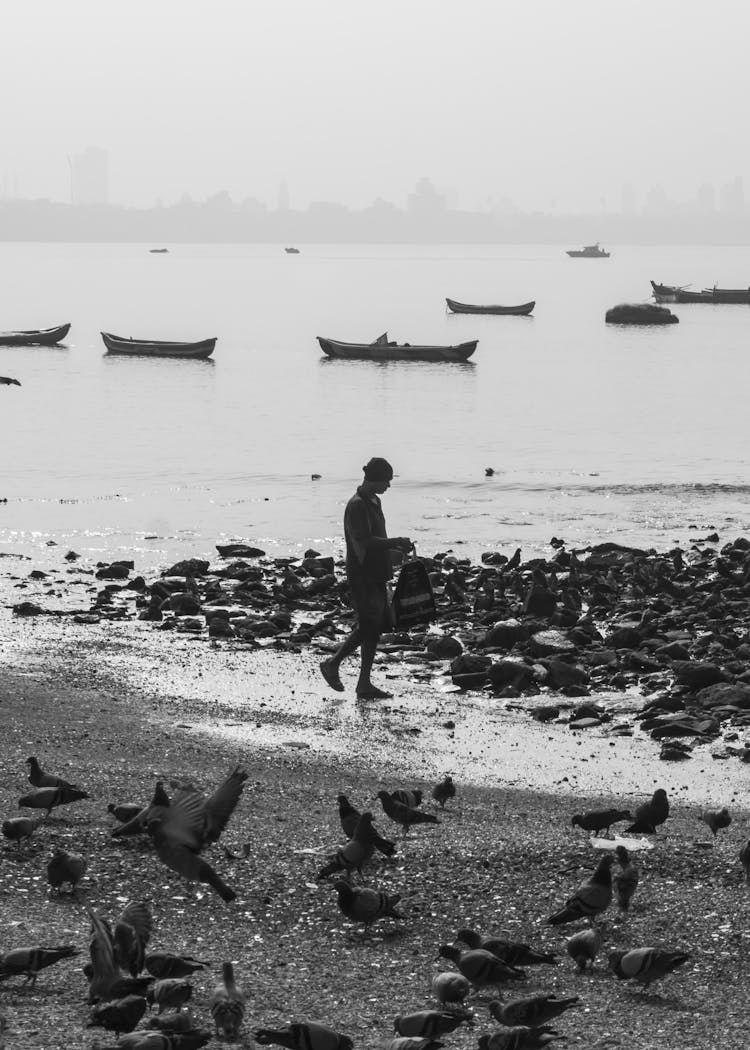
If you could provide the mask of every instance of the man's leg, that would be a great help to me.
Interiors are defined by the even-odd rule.
[[[343,692],[344,688],[339,676],[339,672],[341,661],[354,652],[360,644],[361,634],[359,627],[356,627],[343,641],[335,653],[329,658],[320,662],[320,670],[327,683],[334,691]]]
[[[369,631],[362,635],[361,646],[361,661],[360,674],[356,689],[356,694],[359,699],[390,699],[392,694],[378,688],[371,681],[371,673],[380,637],[380,633],[376,631]]]

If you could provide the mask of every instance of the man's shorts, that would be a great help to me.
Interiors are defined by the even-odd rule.
[[[358,627],[364,636],[377,636],[391,630],[393,626],[393,619],[390,590],[386,582],[378,582],[360,578],[348,581],[351,592],[351,603],[357,615]]]

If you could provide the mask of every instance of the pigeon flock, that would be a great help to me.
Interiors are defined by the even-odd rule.
[[[146,884],[138,884],[138,897],[106,907],[89,903],[91,877],[87,856],[57,848],[42,860],[38,847],[64,807],[92,798],[90,792],[43,770],[35,756],[27,760],[31,790],[19,798],[19,808],[43,811],[38,817],[10,816],[1,823],[6,850],[25,863],[38,865],[51,899],[73,910],[67,921],[79,933],[67,943],[28,943],[6,948],[0,941],[0,1045],[14,1046],[2,1003],[5,995],[19,1002],[25,989],[51,988],[56,978],[79,990],[88,1013],[87,1025],[103,1038],[77,1044],[105,1050],[192,1050],[213,1041],[282,1046],[294,1050],[354,1050],[357,1034],[337,1030],[326,1016],[296,1019],[281,1027],[264,1026],[264,1001],[256,996],[253,975],[242,960],[210,959],[210,948],[199,944],[155,948],[159,924]],[[566,1015],[586,1012],[585,983],[604,956],[597,973],[637,989],[633,1005],[694,957],[677,930],[658,929],[651,944],[632,944],[626,930],[644,881],[633,853],[644,846],[643,840],[591,839],[602,856],[580,878],[561,871],[549,892],[550,914],[536,901],[536,944],[461,924],[461,887],[456,887],[456,924],[435,947],[431,970],[426,959],[420,980],[404,973],[403,1000],[413,991],[413,1008],[396,1012],[381,1039],[384,1050],[440,1050],[455,1032],[472,1032],[481,1050],[531,1050],[566,1041]],[[341,925],[360,952],[373,952],[373,988],[391,938],[403,938],[419,916],[413,882],[429,895],[429,874],[413,871],[403,893],[380,887],[383,875],[399,861],[407,872],[414,839],[446,832],[438,849],[449,848],[450,828],[462,820],[454,782],[448,775],[428,793],[417,787],[380,789],[372,800],[381,810],[358,809],[343,792],[330,807],[331,849],[288,849],[306,857],[306,885],[330,893],[329,922]],[[235,861],[247,859],[250,848],[237,855],[220,841],[243,795],[249,773],[236,765],[208,796],[184,783],[157,781],[148,802],[116,802],[101,806],[101,827],[112,850],[144,850],[182,886],[181,895],[195,893],[190,884],[203,884],[216,924],[239,923],[243,888]],[[622,823],[626,835],[662,836],[671,811],[665,790],[660,789],[632,811],[611,808],[572,815],[569,834],[575,840],[578,827],[595,837]],[[713,839],[732,822],[727,807],[699,815]],[[544,984],[551,967],[566,968],[565,994]],[[750,840],[740,850],[738,868],[750,882]],[[214,976],[210,995],[195,994],[194,976]],[[500,905],[495,928],[508,926]],[[428,987],[434,1003],[426,1009],[423,988]],[[346,966],[342,966],[342,988],[347,984]]]

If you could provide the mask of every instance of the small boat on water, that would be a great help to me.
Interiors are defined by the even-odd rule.
[[[596,244],[582,247],[582,249],[566,251],[567,256],[575,258],[610,258],[610,253],[602,249],[597,241]]]
[[[101,332],[102,337],[108,352],[113,354],[168,357],[192,359],[204,359],[209,357],[215,348],[216,338],[209,339],[197,342],[179,342],[148,340],[140,340],[119,337],[109,333]]]
[[[300,250],[295,247],[287,247],[283,250],[288,254],[300,254]]]
[[[651,281],[654,299],[658,302],[721,304],[750,304],[750,289],[724,289],[716,287],[706,288],[699,292],[689,291],[686,286],[672,286],[664,285]]]
[[[318,337],[319,345],[326,355],[332,358],[358,360],[391,361],[463,362],[468,360],[477,348],[478,340],[450,346],[398,344],[388,340],[387,333],[384,333],[371,343],[351,343]]]
[[[453,313],[466,314],[480,314],[503,315],[525,316],[530,315],[535,306],[535,300],[516,306],[486,305],[479,305],[467,304],[456,301],[446,297],[446,302],[449,308]]]
[[[0,376],[0,385],[14,385],[21,386],[21,382],[16,379],[11,377]]]
[[[68,333],[70,329],[70,323],[45,330],[30,330],[6,332],[0,332],[0,345],[9,346],[52,346],[60,342]]]
[[[154,254],[164,254],[169,252],[169,249],[165,248],[157,248],[153,249],[149,249],[149,253]]]
[[[662,325],[678,323],[680,319],[666,307],[648,303],[623,303],[615,306],[606,312],[605,323],[624,325]]]
[[[723,289],[716,286],[712,288],[704,288],[702,293],[711,295],[714,302],[726,304],[746,304],[750,303],[750,288],[740,289]]]

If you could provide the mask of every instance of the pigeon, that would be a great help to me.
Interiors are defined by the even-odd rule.
[[[233,967],[232,962],[224,962],[222,968],[222,981],[216,985],[209,1003],[209,1008],[216,1027],[216,1036],[231,1040],[238,1038],[239,1032],[245,1013],[245,996],[235,983]]]
[[[26,759],[26,764],[30,765],[28,780],[35,788],[65,788],[80,791],[81,789],[60,777],[44,772],[39,765],[37,758],[32,756]],[[87,798],[90,797],[84,792],[82,797]]]
[[[471,987],[468,981],[463,975],[450,971],[444,971],[434,976],[431,983],[433,993],[438,1001],[442,1004],[462,1003],[468,995]]]
[[[450,775],[446,775],[444,779],[432,788],[431,797],[438,802],[442,810],[448,800],[455,797],[456,791],[454,783]]]
[[[121,977],[119,969],[115,961],[113,939],[109,924],[88,907],[87,912],[91,922],[91,931],[89,943],[90,965],[88,1002],[108,1001],[112,995],[112,988]]]
[[[130,995],[126,997],[98,1004],[94,1007],[88,1027],[101,1027],[114,1032],[118,1037],[121,1032],[132,1032],[146,1012],[148,1003],[144,997],[134,995]]]
[[[481,948],[492,953],[504,962],[512,966],[525,966],[545,964],[555,965],[557,961],[555,954],[537,951],[528,945],[499,938],[483,938],[476,932],[466,928],[458,929],[457,939],[472,949]]]
[[[604,810],[596,810],[572,816],[571,825],[580,827],[589,832],[598,834],[602,831],[609,833],[611,825],[618,822],[633,819],[629,810],[620,810],[612,808]]]
[[[562,925],[584,918],[592,918],[606,910],[612,899],[612,885],[611,868],[615,858],[608,854],[602,857],[592,875],[579,886],[575,894],[568,899],[564,907],[546,920],[551,925]]]
[[[24,839],[30,839],[33,834],[36,830],[44,821],[44,817],[41,816],[37,818],[23,817],[11,818],[2,822],[2,832],[3,836],[11,841],[15,841],[20,849],[21,843]]]
[[[665,789],[659,788],[654,793],[650,801],[642,804],[636,808],[634,823],[626,829],[626,833],[641,833],[652,834],[656,832],[657,827],[667,820],[669,813],[669,805]]]
[[[386,1043],[385,1050],[439,1050],[445,1045],[440,1041],[425,1037],[405,1037],[401,1036],[392,1039]]]
[[[353,837],[361,814],[349,802],[345,795],[341,794],[337,798],[339,809],[339,815],[342,829],[349,840]],[[380,835],[372,822],[367,834],[374,848],[386,856],[391,856],[397,851],[394,843]]]
[[[621,870],[613,875],[613,887],[618,904],[623,910],[627,910],[638,885],[639,877],[639,871],[624,845],[618,845],[615,850],[615,855],[620,866]]]
[[[122,825],[132,820],[142,812],[143,808],[140,804],[134,803],[130,803],[114,804],[110,803],[107,807],[108,812],[114,816]]]
[[[488,1005],[490,1015],[501,1024],[508,1027],[519,1026],[537,1027],[542,1026],[580,1004],[579,996],[563,997],[551,993],[527,996],[505,1003],[497,999],[491,1001]]]
[[[604,923],[579,932],[569,937],[566,943],[567,952],[576,963],[580,972],[585,972],[588,965],[593,970],[594,962],[597,954],[601,947],[605,930]]]
[[[725,807],[717,811],[706,811],[701,814],[701,819],[710,829],[715,838],[718,830],[728,827],[731,823],[732,819],[728,809]]]
[[[178,808],[175,806],[149,820],[147,828],[154,844],[157,855],[165,865],[189,881],[195,881],[207,884],[227,903],[236,899],[236,892],[227,885],[207,862],[199,856],[198,850],[187,844],[197,841],[196,826],[185,822],[182,813],[176,818],[170,815]]]
[[[48,817],[54,807],[90,798],[86,792],[74,787],[56,787],[48,786],[35,789],[20,798],[18,804],[19,808],[25,807],[45,810]]]
[[[422,805],[423,793],[420,789],[397,789],[391,793],[391,798],[410,808],[417,808]]]
[[[488,1035],[479,1036],[478,1042],[479,1050],[540,1050],[556,1040],[564,1041],[565,1037],[559,1036],[554,1030],[546,1028],[534,1028],[523,1026],[504,1027]]]
[[[21,385],[20,381],[14,378],[2,376],[0,376],[0,385],[16,385],[20,387]]]
[[[161,1032],[172,1034],[176,1034],[188,1032],[194,1029],[195,1025],[194,1017],[188,1007],[186,1010],[172,1011],[149,1017],[147,1023],[149,1028],[156,1029]]]
[[[70,853],[57,849],[47,864],[47,880],[51,887],[59,890],[65,882],[70,885],[71,891],[75,892],[77,885],[87,870],[87,861],[82,855]]]
[[[79,954],[79,949],[71,945],[43,946],[17,948],[0,955],[0,982],[12,976],[26,974],[26,982],[34,988],[39,971],[55,964],[64,959],[73,957]]]
[[[377,796],[380,800],[385,814],[396,823],[400,823],[404,830],[405,835],[408,831],[409,827],[415,824],[424,823],[438,824],[439,822],[435,815],[408,806],[396,800],[385,790],[380,790]]]
[[[149,1004],[158,1006],[158,1013],[163,1013],[165,1009],[178,1010],[191,999],[193,987],[187,980],[174,978],[158,979],[150,988],[146,997]]]
[[[750,885],[750,838],[743,846],[740,851],[739,856],[740,862],[743,868],[746,880]]]
[[[361,887],[353,887],[344,880],[337,880],[333,884],[338,896],[338,906],[344,916],[354,922],[363,922],[366,932],[371,923],[385,917],[390,917],[397,920],[405,918],[396,908],[401,898],[401,894],[391,894],[371,888]]]
[[[131,902],[125,907],[115,923],[113,935],[113,951],[115,963],[134,977],[144,969],[145,959],[145,950],[149,942],[153,926],[152,916],[149,907],[143,902]]]
[[[648,988],[651,983],[667,975],[689,960],[689,953],[652,947],[644,947],[625,951],[614,951],[609,954],[609,965],[619,979],[633,979]]]
[[[260,1028],[254,1034],[255,1041],[261,1045],[277,1045],[285,1047],[289,1050],[353,1050],[353,1042],[348,1036],[343,1035],[324,1025],[312,1022],[294,1022],[281,1029]]]
[[[426,1037],[431,1039],[452,1033],[462,1024],[467,1023],[470,1027],[474,1022],[473,1014],[465,1010],[437,1010],[433,1009],[397,1015],[394,1020],[394,1030],[398,1035],[406,1037]]]
[[[464,952],[455,946],[441,945],[439,949],[439,955],[454,962],[462,975],[477,989],[500,984],[509,980],[523,980],[528,976],[524,971],[508,965],[491,953],[482,949],[474,949]]]
[[[513,555],[508,560],[503,567],[503,571],[511,571],[517,568],[521,562],[521,548],[517,548]]]
[[[352,838],[333,855],[329,857],[327,862],[320,870],[317,875],[317,881],[338,872],[345,871],[350,874],[356,869],[361,878],[363,865],[371,859],[374,849],[373,845],[368,839],[367,831],[372,827],[372,816],[371,812],[365,812],[358,821]]]
[[[154,952],[146,954],[144,963],[146,971],[157,979],[170,978],[180,978],[187,977],[198,971],[206,968],[209,964],[195,959],[190,956],[183,956],[165,952]]]

